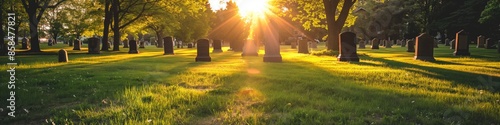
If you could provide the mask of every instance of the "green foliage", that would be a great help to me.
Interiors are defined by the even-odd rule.
[[[500,22],[500,0],[489,0],[485,8],[482,12],[481,15],[481,19],[480,17],[479,22],[483,23],[492,22]]]

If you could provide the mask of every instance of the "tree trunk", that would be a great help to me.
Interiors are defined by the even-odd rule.
[[[111,1],[110,0],[106,0],[105,3],[105,17],[104,21],[103,38],[101,51],[109,51],[109,47],[107,43],[105,43],[109,38],[109,26],[111,22],[111,17],[112,19],[111,15],[112,13],[110,11],[110,5]]]
[[[31,49],[28,51],[33,52],[41,52],[40,45],[38,30],[38,25],[39,21],[37,20],[36,13],[37,8],[35,4],[29,4],[30,8],[27,13],[28,13],[29,18],[30,36]]]
[[[112,20],[114,21],[113,26],[114,35],[113,40],[114,44],[113,45],[113,51],[119,51],[120,39],[120,35],[119,14],[118,12],[119,8],[119,1],[117,0],[113,0],[112,5],[112,10],[111,10],[113,14],[112,15],[114,19]]]
[[[158,31],[156,32],[157,38],[157,48],[163,48],[163,36],[161,35],[163,35],[162,31]]]
[[[331,0],[323,0],[323,1],[325,8],[326,17],[327,21],[327,25],[328,29],[327,31],[328,35],[327,40],[327,50],[339,51],[339,46],[338,35],[341,29],[337,29],[335,26],[335,20],[336,6],[337,6],[339,1]]]

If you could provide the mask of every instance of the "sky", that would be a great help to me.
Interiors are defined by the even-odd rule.
[[[220,9],[224,9],[226,7],[226,3],[230,0],[209,0],[209,2],[213,11],[220,10]]]

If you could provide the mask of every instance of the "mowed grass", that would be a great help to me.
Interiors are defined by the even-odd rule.
[[[175,49],[175,55],[163,55],[162,49],[149,46],[145,49],[139,49],[140,54],[128,54],[126,47],[117,52],[103,52],[97,55],[86,54],[86,46],[82,47],[83,51],[74,51],[66,45],[60,44],[50,47],[42,45],[45,55],[17,55],[16,60],[19,64],[16,69],[16,118],[7,115],[10,110],[6,108],[9,91],[7,87],[8,73],[4,71],[1,78],[0,99],[5,100],[0,102],[0,124],[153,124],[312,124],[500,124],[500,54],[493,50],[480,49],[471,47],[472,57],[456,57],[452,55],[453,51],[443,45],[435,49],[435,62],[418,61],[413,59],[414,54],[406,52],[406,48],[396,47],[377,50],[363,49],[358,50],[361,61],[356,63],[339,62],[333,56],[315,56],[307,54],[298,54],[296,50],[282,44],[283,63],[263,63],[262,58],[264,54],[262,46],[259,57],[241,57],[240,52],[227,51],[227,47],[223,47],[224,53],[211,53],[212,62],[194,62],[196,55],[196,49]],[[69,51],[69,63],[58,63],[56,53],[61,47]],[[2,56],[0,70],[7,70],[7,57]]]

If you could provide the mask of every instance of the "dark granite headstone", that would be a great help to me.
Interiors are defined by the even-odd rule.
[[[127,53],[132,54],[138,54],[139,53],[138,48],[138,46],[136,45],[138,45],[136,40],[130,40],[129,43],[129,52]]]
[[[193,44],[192,43],[188,43],[187,46],[187,48],[193,48]]]
[[[129,48],[129,40],[127,39],[126,38],[123,42],[124,47],[122,48]]]
[[[29,38],[28,40],[25,36],[22,40],[22,45],[21,49],[28,49],[29,50],[30,49],[30,45]]]
[[[199,39],[197,42],[198,45],[197,50],[197,55],[195,59],[196,62],[210,62],[211,60],[211,58],[209,54],[209,40],[207,39]]]
[[[402,40],[401,43],[401,47],[406,47],[407,43],[407,41]]]
[[[484,43],[485,45],[485,37],[481,35],[477,37],[477,44],[476,48],[485,48]]]
[[[429,35],[425,33],[424,33],[419,36],[417,36],[416,40],[415,51],[415,55],[414,59],[418,60],[429,61],[435,61],[434,56],[433,58],[434,48],[436,43],[434,39]]]
[[[378,38],[374,38],[371,43],[372,43],[372,45],[371,49],[379,49],[379,45],[380,41]]]
[[[89,38],[88,41],[88,53],[91,54],[100,54],[100,47],[99,38],[93,37],[94,38]]]
[[[77,39],[76,38],[73,42],[74,44],[73,48],[74,46],[73,50],[81,50],[81,41]]]
[[[62,49],[60,51],[59,49],[58,56],[58,61],[61,62],[68,62],[68,55],[66,50]]]
[[[298,53],[309,54],[307,41],[305,40],[299,40]]]
[[[173,37],[167,36],[169,37],[164,37],[163,39],[164,43],[163,47],[164,45],[164,55],[174,55],[174,46]]]
[[[212,45],[213,47],[213,51],[211,52],[215,53],[218,53],[223,52],[222,47],[222,40],[214,40],[212,44],[214,45]]]
[[[469,48],[469,44],[467,40],[468,40],[468,34],[463,30],[462,30],[456,33],[456,39],[455,50],[454,55],[457,56],[470,56]]]
[[[356,34],[352,32],[344,32],[340,34],[338,35],[340,35],[339,48],[340,48],[338,57],[338,61],[350,61],[359,62],[359,58],[357,54],[357,50],[355,41],[356,37]]]
[[[415,52],[415,43],[413,39],[412,40],[408,40],[407,43],[408,48],[407,46],[407,52]]]

